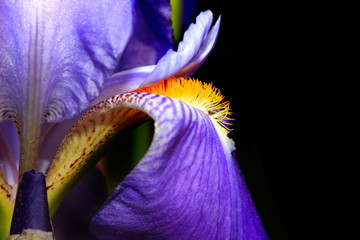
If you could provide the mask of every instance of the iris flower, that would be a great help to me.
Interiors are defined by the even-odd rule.
[[[41,235],[47,239],[53,238],[50,219],[66,195],[98,160],[112,137],[123,129],[135,126],[149,119],[154,120],[154,136],[148,151],[133,170],[119,184],[93,218],[89,227],[93,235],[100,239],[268,239],[250,196],[234,155],[234,143],[227,136],[229,126],[229,107],[218,90],[211,85],[189,78],[203,62],[212,50],[219,32],[220,17],[214,23],[211,11],[201,12],[194,23],[189,27],[175,52],[171,19],[171,7],[168,1],[132,0],[71,1],[44,0],[0,1],[0,226],[0,238],[4,239],[11,235]]]

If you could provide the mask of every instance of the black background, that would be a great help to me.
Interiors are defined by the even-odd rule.
[[[310,23],[312,12],[296,4],[255,2],[247,3],[231,1],[199,1],[196,14],[209,8],[214,13],[215,21],[220,14],[222,19],[218,41],[211,55],[193,76],[205,82],[213,82],[230,102],[235,121],[230,136],[236,143],[236,155],[253,199],[266,229],[271,239],[309,239],[310,234],[313,238],[318,224],[316,213],[309,211],[309,207],[317,204],[312,195],[315,183],[311,178],[315,175],[316,155],[311,151],[318,146],[316,132],[309,128],[314,123],[314,107],[309,107],[316,86],[311,82],[317,77],[310,73],[317,66],[315,49],[317,28]]]

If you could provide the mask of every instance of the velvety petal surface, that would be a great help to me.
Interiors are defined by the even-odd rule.
[[[233,148],[233,142],[223,135],[220,127],[204,112],[175,99],[146,93],[132,93],[115,96],[102,105],[112,108],[134,108],[145,112],[155,120],[155,131],[152,143],[147,153],[136,167],[119,185],[92,221],[92,232],[100,239],[248,239],[267,239],[266,233],[262,225],[235,159],[232,154]]]
[[[115,69],[133,30],[133,4],[132,0],[115,1],[111,0],[93,1],[86,0],[74,1],[64,1],[48,0],[44,1],[26,0],[24,1],[1,1],[0,6],[0,100],[0,119],[10,119],[21,126],[23,122],[29,122],[30,115],[35,122],[42,122],[44,117],[47,121],[52,122],[70,118],[89,106],[91,102],[99,93],[102,88],[104,81]]]
[[[219,18],[211,29],[210,29],[213,19],[212,11],[207,11],[200,14],[197,18],[196,23],[191,25],[184,35],[183,41],[179,43],[177,52],[171,49],[167,51],[165,55],[158,61],[156,65],[152,65],[130,69],[126,71],[119,72],[111,76],[106,82],[103,90],[98,98],[92,103],[95,104],[117,94],[135,90],[141,87],[157,83],[169,77],[176,76],[176,77],[191,76],[209,55],[215,44],[219,31],[221,18]]]
[[[171,18],[171,14],[172,12],[170,2],[169,0],[139,0],[135,2],[135,20],[134,32],[128,44],[127,45],[119,66],[119,70],[121,71],[133,68],[138,67],[156,64],[161,57],[165,54],[167,50],[173,48],[175,43],[173,33]]]

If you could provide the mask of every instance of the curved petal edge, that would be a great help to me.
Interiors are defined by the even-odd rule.
[[[184,71],[193,60],[200,57],[199,53],[204,52],[208,54],[201,55],[201,59],[205,58],[209,54],[215,43],[215,41],[207,41],[208,37],[213,38],[213,35],[217,36],[219,28],[220,18],[215,25],[215,31],[211,31],[209,36],[209,32],[213,19],[213,13],[209,10],[199,14],[196,19],[196,23],[191,25],[184,34],[183,41],[179,43],[177,52],[171,49],[160,59],[152,73],[145,79],[141,86],[142,87],[150,85],[169,77],[177,75],[178,72],[182,72],[188,76],[195,71],[199,65],[194,66],[186,71]],[[195,60],[201,65],[202,61]]]
[[[173,76],[180,77],[190,76],[196,71],[209,55],[215,45],[219,31],[221,19],[220,16],[210,31],[210,29],[213,19],[212,11],[208,10],[208,11],[200,13],[195,24],[191,24],[188,30],[185,32],[183,41],[179,43],[177,52],[171,49],[167,51],[165,55],[158,61],[156,65],[151,65],[129,69],[113,74],[105,83],[104,88],[99,97],[92,102],[94,104],[120,93],[123,93],[136,90],[142,87],[155,84],[160,81]]]
[[[123,106],[142,110],[154,119],[155,129],[154,138],[148,151],[136,167],[118,186],[92,221],[92,232],[101,239],[141,239],[145,238],[154,239],[267,239],[267,235],[260,220],[235,159],[232,154],[232,141],[224,138],[214,125],[214,121],[205,113],[182,102],[168,97],[144,93],[130,93],[119,95],[107,101],[108,106],[115,107]]]

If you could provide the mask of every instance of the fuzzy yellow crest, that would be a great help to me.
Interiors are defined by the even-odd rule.
[[[168,78],[153,86],[145,87],[135,91],[136,92],[144,92],[151,93],[173,98],[182,101],[191,106],[201,110],[211,117],[213,119],[222,127],[228,132],[230,131],[229,125],[231,125],[230,120],[234,120],[228,117],[228,116],[232,114],[230,111],[229,101],[223,102],[224,96],[220,92],[220,90],[213,86],[212,83],[204,83],[198,80],[189,78],[190,79],[180,78]]]

